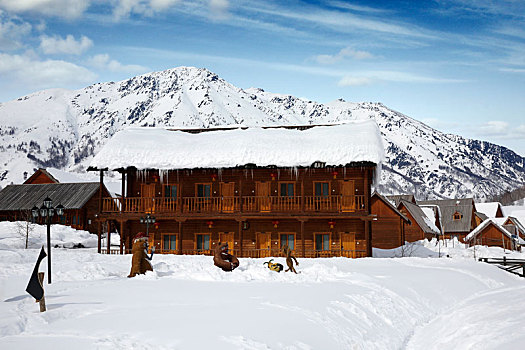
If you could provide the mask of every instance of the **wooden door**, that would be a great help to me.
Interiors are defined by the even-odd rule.
[[[230,213],[234,211],[235,207],[235,201],[234,203],[235,197],[234,199],[235,193],[234,194],[235,183],[233,182],[230,182],[226,183],[221,183],[222,205],[222,211],[225,212]]]
[[[221,243],[227,243],[228,245],[228,249],[231,255],[232,253],[233,255],[234,245],[234,233],[232,232],[222,232],[224,233],[220,233],[219,238]]]
[[[257,182],[256,185],[256,192],[257,200],[259,204],[259,211],[268,212],[271,210],[270,193],[270,182]]]
[[[355,211],[355,184],[353,180],[341,181],[341,210],[344,212],[348,212]]]
[[[149,213],[153,213],[155,210],[155,184],[141,184],[142,207],[143,211]]]
[[[269,257],[271,254],[271,233],[257,233],[257,248],[259,253],[258,256],[261,257]]]
[[[357,257],[356,256],[356,246],[355,233],[341,233],[341,242],[342,256],[353,258]]]

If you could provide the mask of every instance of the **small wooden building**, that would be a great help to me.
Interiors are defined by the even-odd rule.
[[[432,210],[432,217],[428,216],[427,215],[420,206],[411,202],[401,199],[398,206],[399,211],[408,217],[413,224],[405,228],[405,241],[409,242],[413,242],[425,239],[431,239],[441,235],[441,232],[439,228],[436,224],[436,220]]]
[[[500,218],[504,217],[503,210],[501,203],[497,202],[488,202],[484,203],[475,203],[475,208],[476,212],[482,213],[486,215],[487,218]]]
[[[476,207],[472,198],[466,198],[464,199],[451,199],[441,200],[419,201],[416,203],[419,205],[437,205],[440,209],[441,215],[442,231],[444,234],[444,238],[448,239],[456,237],[463,243],[465,236],[471,232],[477,225],[475,212]]]
[[[39,168],[22,184],[45,184],[58,183],[61,181],[59,181],[49,172],[45,169],[43,168]]]
[[[156,223],[148,227],[151,244],[155,245],[158,252],[178,254],[210,254],[219,242],[227,242],[234,254],[240,257],[262,257],[279,255],[281,247],[287,243],[298,257],[328,257],[337,256],[354,257],[371,256],[371,223],[375,216],[371,212],[371,185],[378,175],[376,166],[384,159],[380,133],[374,121],[369,120],[333,126],[304,126],[296,127],[169,130],[153,128],[129,128],[115,135],[95,157],[89,170],[99,171],[112,170],[122,173],[122,192],[125,196],[104,198],[99,216],[100,222],[116,222],[122,234],[121,241],[129,248],[136,232],[146,232],[146,226],[139,221],[148,213],[156,218]]]
[[[57,216],[53,217],[52,223],[58,223],[70,226],[74,228],[88,231],[92,233],[97,233],[97,226],[95,222],[95,216],[99,211],[100,198],[110,196],[105,186],[96,183],[60,183],[38,184],[9,185],[0,191],[0,221],[4,221],[31,220],[31,209],[34,207],[41,207],[45,198],[48,197],[53,200],[53,206],[61,204],[65,207],[63,219],[59,220]],[[37,223],[44,223],[41,217]]]
[[[376,216],[376,220],[372,221],[372,245],[374,248],[387,249],[392,249],[403,245],[405,241],[405,233],[406,227],[411,225],[409,218],[399,211],[388,199],[376,192],[375,191],[371,198],[371,213]]]
[[[525,243],[519,236],[512,234],[505,228],[497,223],[492,219],[490,218],[486,220],[469,234],[465,238],[465,242],[469,244],[469,246],[477,245],[492,246],[496,246],[511,250],[519,250],[522,243]]]

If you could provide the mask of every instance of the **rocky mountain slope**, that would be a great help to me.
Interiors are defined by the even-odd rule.
[[[272,125],[325,124],[351,119],[375,118],[383,134],[387,157],[379,189],[384,193],[415,193],[419,199],[473,196],[481,200],[525,185],[525,159],[507,148],[486,142],[468,139],[455,135],[445,134],[378,103],[355,103],[338,100],[325,104],[285,95],[266,92],[260,89],[241,89],[230,84],[208,70],[189,67],[179,67],[174,69],[142,75],[120,82],[99,83],[80,90],[73,91],[60,89],[44,90],[0,105],[0,185],[22,181],[24,172],[31,174],[34,168],[51,166],[72,171],[83,172],[91,159],[110,137],[123,128],[132,126],[210,127],[221,125],[242,124],[247,126]]]

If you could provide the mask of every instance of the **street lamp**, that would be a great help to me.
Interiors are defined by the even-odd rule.
[[[57,217],[61,218],[64,213],[64,207],[60,204],[55,208],[52,207],[52,200],[48,197],[43,201],[43,205],[39,208],[35,206],[32,209],[32,215],[35,220],[40,216],[46,220],[47,230],[47,245],[48,267],[48,284],[51,284],[51,246],[50,227],[51,219],[54,215],[56,210]]]
[[[141,217],[140,219],[140,223],[145,224],[146,224],[146,236],[149,236],[149,225],[155,223],[156,219],[148,213],[147,215],[146,213],[146,217]]]

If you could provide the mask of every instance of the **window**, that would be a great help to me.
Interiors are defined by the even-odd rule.
[[[454,221],[461,220],[462,218],[462,214],[456,211],[453,215],[453,219]]]
[[[196,184],[196,193],[197,197],[206,198],[210,198],[211,196],[211,184]]]
[[[197,238],[197,250],[206,250],[210,249],[209,247],[210,239],[210,235],[208,234],[198,234],[196,238]]]
[[[329,196],[329,183],[327,182],[315,182],[314,185],[314,192],[315,196],[320,196],[325,197]]]
[[[315,250],[318,251],[326,251],[330,249],[330,239],[329,234],[316,234],[315,246]]]
[[[285,197],[293,197],[294,195],[294,183],[280,183],[280,196]]]
[[[166,234],[167,235],[163,235],[163,244],[162,249],[165,250],[176,250],[176,237],[178,236],[174,235]]]
[[[177,198],[177,185],[168,185],[164,186],[164,197],[169,198]]]
[[[72,218],[72,225],[76,225],[77,223],[77,217],[75,214]]]
[[[288,245],[288,247],[292,250],[294,250],[294,241],[295,239],[294,234],[280,234],[280,245],[281,249],[284,245]]]

